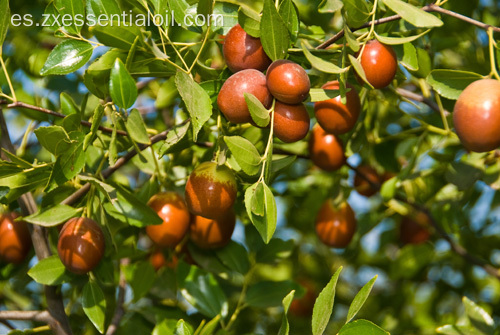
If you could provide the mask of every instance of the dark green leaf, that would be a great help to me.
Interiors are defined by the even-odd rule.
[[[0,57],[2,54],[2,46],[6,36],[8,28],[9,28],[11,18],[9,5],[9,1],[7,0],[0,0]]]
[[[255,96],[249,93],[243,93],[250,112],[252,119],[256,124],[257,126],[262,127],[267,127],[270,121],[270,113]]]
[[[470,84],[475,81],[483,78],[482,76],[476,73],[468,72],[464,71],[450,70],[433,70],[426,78],[427,82],[442,96],[449,99],[456,100],[464,89]]]
[[[321,13],[333,13],[343,8],[343,2],[340,0],[323,0],[318,7],[318,11]]]
[[[290,41],[289,33],[286,25],[276,9],[273,0],[264,0],[264,8],[260,26],[261,34],[261,40],[265,53],[273,60],[283,59],[286,57]]]
[[[313,67],[322,72],[334,74],[339,74],[348,71],[348,68],[341,68],[330,62],[323,59],[319,57],[314,56],[306,47],[306,46],[303,42],[302,45],[302,49],[308,61],[310,62]]]
[[[197,8],[197,14],[200,14],[206,17],[207,17],[213,13],[213,7],[214,1],[212,0],[199,0]]]
[[[256,256],[256,260],[260,263],[266,263],[271,264],[281,260],[288,257],[292,252],[295,246],[293,240],[289,240],[285,241],[277,238],[273,238],[268,244],[259,249]]]
[[[137,109],[133,109],[130,113],[127,119],[126,126],[127,131],[130,136],[135,142],[143,144],[150,144],[151,142],[149,136],[147,132],[146,126],[139,111]]]
[[[169,153],[173,147],[183,139],[187,133],[191,124],[192,123],[188,122],[185,124],[176,126],[168,132],[167,136],[164,143],[159,150],[158,153],[160,157],[164,156],[164,155]]]
[[[339,335],[357,335],[361,334],[366,335],[389,335],[389,333],[378,326],[369,321],[365,320],[356,320],[356,321],[346,324],[342,327],[338,334]]]
[[[129,50],[134,43],[137,37],[141,35],[140,29],[136,26],[126,26],[115,21],[111,21],[107,26],[101,25],[97,25],[89,30],[95,35],[95,36],[99,41],[107,46],[118,48],[124,50]]]
[[[342,267],[340,267],[331,278],[331,279],[325,288],[321,292],[316,300],[313,311],[312,322],[312,331],[313,335],[322,335],[326,328],[330,320],[334,303],[337,282],[341,271],[342,271]]]
[[[246,303],[250,306],[254,307],[261,308],[275,307],[281,305],[283,299],[290,291],[295,290],[301,290],[301,287],[293,281],[286,280],[288,281],[265,281],[259,282],[249,287],[246,297]]]
[[[53,49],[39,74],[44,76],[51,75],[65,75],[73,72],[79,69],[89,61],[93,52],[93,48],[91,44],[85,41],[73,40],[65,40],[59,44]]]
[[[45,285],[59,285],[63,283],[63,282],[67,282],[70,278],[67,272],[58,255],[54,255],[44,259],[40,261],[28,271],[28,275],[36,281],[37,283]]]
[[[220,261],[230,269],[234,271],[238,272],[242,274],[246,274],[250,268],[250,263],[248,257],[248,253],[242,245],[232,241],[224,248],[216,250],[216,254]]]
[[[70,33],[75,34],[79,34],[81,29],[85,22],[85,11],[84,4],[83,0],[54,0],[55,7],[61,15],[61,17],[67,17],[71,18],[71,23],[67,26],[62,27]],[[66,20],[61,20],[65,23],[66,23]]]
[[[100,333],[104,333],[105,327],[105,322],[106,302],[104,294],[98,284],[90,281],[83,287],[82,306],[85,313],[89,319]]]
[[[60,204],[56,204],[55,206],[43,211],[44,212],[39,212],[23,218],[24,221],[34,224],[42,226],[47,227],[55,226],[64,222],[73,217],[76,217],[83,209],[76,209],[72,207],[66,205]]]
[[[212,114],[212,105],[210,97],[202,87],[198,84],[187,74],[181,71],[178,71],[175,78],[177,88],[182,98],[191,117],[191,121],[193,125],[194,141],[196,142],[198,133],[206,122],[209,120]]]
[[[62,113],[66,115],[76,114],[80,114],[80,110],[71,96],[64,92],[63,91],[60,95],[60,99],[61,109]]]
[[[356,38],[356,37],[351,31],[349,27],[345,23],[344,27],[344,31],[347,43],[348,43],[350,49],[354,51],[354,52],[358,52],[360,49],[360,45]]]
[[[236,161],[240,166],[245,173],[251,176],[256,174],[259,172],[261,163],[261,158],[259,153],[253,144],[248,140],[240,136],[225,136],[224,140],[230,150],[232,155]]]
[[[442,26],[443,22],[439,18],[416,7],[408,3],[404,2],[400,0],[383,0],[384,4],[388,6],[392,10],[401,16],[405,20],[417,27],[435,27]]]
[[[174,20],[180,25],[186,28],[185,19],[187,16],[189,5],[186,1],[182,0],[169,0],[168,3],[169,3],[170,9],[174,16]]]
[[[110,19],[112,15],[121,15],[121,11],[116,1],[114,0],[86,0],[87,10],[88,15],[93,15],[97,18],[103,14]]]
[[[65,129],[59,126],[50,126],[48,127],[41,127],[35,130],[34,132],[41,146],[48,150],[51,153],[57,156],[69,148],[69,144],[70,140],[69,136],[65,130]]]
[[[297,10],[292,0],[283,0],[280,4],[279,9],[279,13],[283,21],[286,25],[288,29],[292,41],[296,41],[298,35],[299,29],[299,18]]]
[[[366,284],[363,287],[357,294],[350,305],[347,317],[346,323],[350,322],[356,315],[362,307],[367,299],[369,295],[378,276],[377,274],[375,277],[374,277]]]
[[[265,212],[264,216],[255,215],[252,211],[253,197],[259,183],[256,183],[249,187],[248,187],[245,193],[245,205],[248,216],[266,244],[270,241],[275,231],[277,222],[277,212],[276,203],[272,192],[267,185],[263,184],[262,185],[264,189],[263,198],[257,200],[264,204]]]
[[[111,71],[110,82],[110,86],[109,88],[111,97],[116,104],[121,108],[127,109],[133,105],[137,98],[138,92],[135,81],[127,70],[125,66],[121,60],[117,58],[114,65],[113,69]]]
[[[480,169],[472,165],[463,162],[457,161],[459,162],[452,162],[449,167],[445,175],[447,181],[457,186],[459,190],[466,190],[473,186],[476,181],[482,177],[484,172]]]
[[[144,297],[153,285],[155,280],[155,271],[152,265],[149,261],[145,261],[137,263],[128,266],[125,272],[126,276],[127,282],[131,286],[133,293],[135,303],[136,302],[143,297]]]
[[[222,35],[226,35],[232,27],[234,27],[238,22],[238,11],[240,7],[239,5],[230,2],[216,1],[213,11],[214,17],[212,23],[211,21],[213,31],[217,33]]]
[[[99,104],[98,105],[94,111],[92,119],[92,125],[90,129],[90,133],[88,133],[85,137],[83,148],[84,151],[86,151],[89,145],[94,141],[97,136],[97,132],[99,129],[102,117],[104,114],[105,109],[103,105]]]
[[[238,22],[240,25],[249,35],[257,38],[260,37],[260,25],[261,19],[258,13],[247,7],[243,5],[240,8],[238,12]]]
[[[352,28],[357,28],[369,21],[371,8],[365,0],[343,0],[344,8],[344,13],[348,26]]]

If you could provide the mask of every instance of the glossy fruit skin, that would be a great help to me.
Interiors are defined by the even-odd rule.
[[[259,38],[255,38],[247,34],[241,26],[238,24],[232,28],[224,38],[223,53],[228,68],[234,73],[247,69],[254,69],[260,71],[264,71],[270,65],[272,61],[266,54]]]
[[[230,242],[232,234],[234,230],[236,219],[234,212],[231,210],[224,213],[224,215],[217,219],[209,219],[199,216],[194,216],[190,226],[190,240],[201,249],[216,249],[224,247]]]
[[[429,240],[431,234],[428,228],[429,223],[428,218],[425,214],[420,213],[413,218],[409,217],[405,217],[401,220],[399,234],[400,239],[403,244],[413,244],[415,245],[423,243]]]
[[[148,204],[158,215],[164,221],[158,225],[150,225],[146,227],[146,234],[159,246],[172,248],[182,241],[189,228],[190,218],[190,214],[182,196],[174,192],[167,192],[154,195],[149,201]]]
[[[235,123],[244,123],[251,122],[252,120],[244,95],[244,93],[249,93],[254,95],[266,108],[270,108],[272,103],[272,97],[267,87],[265,75],[256,70],[248,69],[236,73],[229,77],[222,86],[217,98],[217,105],[228,121]]]
[[[327,246],[335,248],[345,248],[349,244],[353,237],[356,230],[356,219],[353,210],[347,202],[341,204],[338,209],[334,208],[331,200],[327,200],[323,205],[317,215],[315,229],[320,240]]]
[[[178,259],[177,255],[172,255],[171,259],[169,260],[168,261],[161,249],[157,248],[150,254],[149,258],[150,262],[156,271],[158,271],[163,267],[167,267],[171,269],[175,269],[177,267],[179,259]]]
[[[378,189],[372,186],[366,179],[361,177],[357,172],[354,177],[354,186],[357,192],[362,195],[366,197],[370,197],[377,193]],[[378,174],[376,170],[369,166],[361,166],[357,168],[357,169],[374,184],[378,184],[379,185],[383,182],[383,178]]]
[[[289,104],[298,104],[304,101],[308,96],[310,88],[310,80],[305,70],[300,65],[288,60],[277,60],[272,63],[266,72],[267,84],[269,90],[274,97],[281,102]]]
[[[334,171],[342,167],[345,163],[346,159],[342,142],[337,136],[326,132],[317,124],[313,129],[309,141],[309,152],[311,161],[320,168],[326,171]]]
[[[308,133],[310,125],[310,119],[306,107],[302,103],[295,105],[284,104],[278,101],[275,103],[274,116],[274,133],[276,137],[286,143],[296,142],[304,138]]]
[[[341,101],[341,95],[338,96],[329,100],[316,102],[314,107],[316,119],[324,130],[330,133],[338,135],[345,134],[353,129],[359,117],[361,108],[361,104],[359,96],[355,88],[351,84],[347,83],[346,87],[352,89],[346,93],[346,106]],[[327,83],[322,86],[323,89],[339,90],[339,81],[333,81]]]
[[[20,215],[16,213],[7,213],[0,216],[0,259],[10,263],[18,264],[24,261],[30,250],[32,244],[29,230],[26,222],[22,221],[13,221]]]
[[[65,223],[60,233],[57,247],[59,256],[62,262],[69,271],[78,274],[83,274],[87,273],[95,268],[103,257],[105,250],[105,237],[99,225],[94,220],[87,218],[72,218]]]
[[[453,118],[455,129],[459,137],[461,142],[466,149],[477,152],[485,152],[493,150],[500,146],[500,81],[492,79],[483,79],[474,82],[467,86],[465,90],[461,93],[454,107]]]
[[[392,47],[388,45],[385,45],[376,40],[372,40],[367,42],[360,60],[361,65],[365,73],[368,82],[376,89],[380,89],[389,85],[395,77],[398,66],[396,53]]]
[[[190,175],[186,185],[185,192],[186,203],[189,210],[192,214],[207,218],[216,219],[230,211],[235,201],[237,193],[237,184],[233,172],[225,166],[219,166],[213,162],[204,162],[197,167]]]

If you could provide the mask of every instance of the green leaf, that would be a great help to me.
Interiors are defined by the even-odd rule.
[[[173,13],[175,22],[176,22],[180,25],[185,28],[187,28],[187,27],[184,21],[188,13],[189,4],[186,1],[182,0],[170,0],[168,1],[170,8],[171,12]]]
[[[73,217],[75,217],[83,210],[80,208],[76,209],[67,205],[61,204],[56,204],[56,205],[42,212],[39,212],[23,218],[24,221],[34,224],[46,227],[50,227],[55,226],[64,222]]]
[[[212,24],[212,28],[214,32],[222,35],[226,35],[232,27],[234,27],[238,22],[238,13],[240,6],[236,4],[228,2],[218,1],[215,4],[213,11],[214,16]],[[220,20],[215,18],[220,17]]]
[[[462,300],[464,305],[467,316],[474,327],[479,330],[486,335],[490,335],[494,334],[495,330],[495,325],[494,321],[490,315],[482,308],[466,297],[464,296]]]
[[[283,300],[282,303],[284,311],[284,316],[283,314],[282,322],[278,335],[288,335],[289,333],[289,324],[288,320],[287,315],[290,305],[293,300],[295,292],[293,289]]]
[[[243,5],[240,8],[238,12],[238,22],[245,32],[251,36],[258,38],[260,37],[260,25],[261,19],[258,13],[254,11],[248,7]]]
[[[84,4],[83,0],[54,0],[55,7],[61,15],[61,17],[71,18],[71,24],[68,26],[64,26],[63,28],[70,33],[75,34],[79,34],[85,22],[85,11]],[[66,20],[62,20],[62,21],[66,23]]]
[[[2,54],[2,46],[6,36],[8,28],[9,28],[11,17],[9,5],[9,0],[0,0],[0,57]]]
[[[303,42],[302,45],[302,49],[304,53],[305,56],[312,66],[313,67],[320,71],[325,73],[338,74],[345,72],[349,70],[348,68],[341,68],[330,62],[323,59],[319,57],[314,56],[306,47],[306,46]]]
[[[98,284],[90,281],[83,287],[82,306],[85,313],[89,319],[100,333],[104,333],[105,327],[105,322],[106,302],[104,294]]]
[[[380,193],[384,201],[388,201],[394,198],[396,192],[397,184],[399,180],[397,176],[391,178],[383,183],[381,187]]]
[[[318,11],[321,13],[333,13],[343,8],[343,2],[340,0],[323,0],[318,7]]]
[[[185,137],[191,124],[190,122],[184,123],[186,124],[176,126],[169,131],[165,140],[165,141],[161,147],[158,152],[159,156],[161,157],[170,152],[174,147],[178,143]]]
[[[40,72],[41,76],[54,75],[65,75],[73,72],[79,69],[89,61],[93,52],[93,48],[91,44],[84,41],[74,40],[66,40],[57,45],[51,52]]]
[[[408,279],[414,276],[432,261],[435,253],[434,249],[429,244],[422,244],[418,245],[407,245],[402,248],[397,256],[396,260],[391,263],[391,267],[392,275],[396,278],[404,278]]]
[[[311,88],[309,93],[310,101],[312,102],[323,101],[331,99],[336,97],[340,95],[340,90],[334,90],[328,89],[328,90],[317,88]]]
[[[199,335],[211,335],[215,334],[215,330],[216,330],[219,324],[220,320],[220,315],[217,315],[217,316],[207,323],[200,332]]]
[[[366,75],[363,68],[361,64],[356,57],[353,56],[349,54],[348,56],[352,66],[360,78],[362,78],[365,83],[369,86],[373,88],[373,87],[368,81],[366,78]]]
[[[277,238],[273,238],[268,244],[258,249],[256,256],[256,260],[260,263],[272,264],[290,256],[295,246],[294,241],[290,240],[285,241]]]
[[[457,161],[459,162],[453,162],[448,165],[448,169],[445,174],[445,177],[447,181],[457,186],[459,190],[463,191],[468,189],[474,185],[483,175],[484,171],[472,165],[463,162]]]
[[[403,46],[404,54],[402,60],[399,62],[410,71],[414,71],[418,70],[418,61],[416,48],[414,47],[412,43],[405,43]]]
[[[380,41],[381,43],[389,45],[395,45],[409,43],[414,41],[431,31],[431,29],[429,29],[417,35],[404,37],[392,37],[382,36],[375,33],[375,35],[376,39]]]
[[[408,3],[404,2],[400,0],[383,0],[383,3],[389,7],[392,10],[401,16],[405,20],[417,27],[438,27],[443,25],[443,23],[440,19],[435,16],[420,9]]]
[[[366,284],[363,287],[357,294],[350,305],[347,317],[346,323],[350,322],[352,320],[362,307],[367,299],[369,295],[378,276],[377,274],[375,277],[374,277]]]
[[[259,172],[261,163],[261,157],[259,153],[253,144],[248,140],[240,136],[225,136],[224,140],[230,150],[232,155],[245,173],[251,176],[256,174]]]
[[[133,301],[136,302],[140,299],[146,295],[153,285],[155,280],[155,271],[152,265],[149,261],[143,261],[127,266],[125,273],[127,282],[131,287],[133,292]]]
[[[468,326],[462,325],[446,325],[436,329],[437,334],[454,335],[484,335],[484,333],[483,333],[471,326],[467,325]]]
[[[85,165],[85,154],[83,150],[84,135],[80,132],[72,132],[68,134],[70,138],[69,145],[66,150],[62,152],[57,158],[46,190],[47,192],[54,189],[56,185],[62,185],[67,181],[72,179],[77,175],[78,175]],[[62,147],[60,144],[58,148]]]
[[[231,241],[228,245],[221,249],[216,250],[216,254],[220,261],[226,266],[230,269],[239,273],[244,274],[248,272],[250,268],[250,264],[247,251],[241,244]]]
[[[70,140],[69,136],[65,130],[65,129],[59,126],[50,126],[48,127],[41,127],[35,130],[34,132],[41,146],[48,150],[51,153],[57,156],[69,148],[69,144]]]
[[[378,326],[369,321],[365,320],[357,320],[350,323],[345,324],[339,331],[338,335],[357,335],[361,334],[366,335],[389,335],[389,333]]]
[[[292,0],[283,0],[280,4],[279,9],[279,13],[283,21],[286,25],[291,37],[292,41],[296,41],[298,36],[299,28],[299,18],[297,9],[294,4]]]
[[[479,74],[470,72],[453,70],[432,70],[425,80],[442,96],[449,99],[456,100],[464,89],[470,84],[475,81],[484,78]]]
[[[174,335],[192,335],[192,333],[191,329],[187,323],[183,320],[181,319],[177,322],[176,329]]]
[[[244,93],[245,100],[247,104],[252,118],[256,125],[260,127],[267,127],[270,121],[270,113],[255,96],[249,93]]]
[[[60,99],[61,109],[62,113],[66,115],[76,114],[80,114],[80,110],[71,96],[65,92],[60,93]]]
[[[199,0],[197,8],[197,14],[200,14],[205,16],[206,17],[212,14],[213,12],[213,5],[214,1],[212,0]]]
[[[107,26],[101,25],[97,25],[91,28],[89,32],[93,33],[98,40],[100,42],[107,46],[116,48],[124,50],[130,50],[135,41],[137,37],[141,35],[140,27],[120,24],[116,21],[111,21]]]
[[[313,310],[312,323],[312,331],[313,335],[322,335],[326,328],[329,322],[333,307],[337,283],[342,267],[339,268],[331,278],[331,279],[325,288],[321,292],[316,300]]]
[[[265,213],[265,205],[262,201],[265,195],[264,194],[264,190],[263,183],[259,182],[252,197],[251,202],[251,212],[256,215],[262,217],[264,217]]]
[[[360,49],[360,44],[357,40],[356,37],[351,31],[347,24],[344,24],[344,32],[346,39],[347,42],[349,46],[349,48],[355,52],[358,52]]]
[[[301,287],[296,283],[287,279],[286,281],[262,281],[250,286],[247,292],[245,299],[246,303],[250,306],[258,308],[264,308],[280,306],[285,296],[287,296],[291,290],[301,290]]]
[[[10,176],[0,178],[0,186],[8,187],[9,189],[8,193],[3,198],[1,202],[7,204],[18,199],[22,195],[27,192],[29,192],[46,183],[50,176],[51,166],[49,165],[28,168],[18,173],[8,175]]]
[[[284,59],[286,56],[290,42],[290,38],[287,26],[279,14],[272,0],[264,0],[264,4],[263,13],[260,26],[261,34],[261,40],[265,53],[274,61],[280,59]]]
[[[105,109],[103,105],[99,104],[98,105],[94,111],[92,119],[92,125],[90,129],[90,133],[88,133],[85,137],[84,141],[83,150],[86,151],[89,145],[95,140],[97,136],[97,132],[101,123],[101,120],[104,114]]]
[[[178,71],[175,77],[175,82],[178,90],[186,106],[187,110],[191,117],[191,121],[193,125],[193,133],[194,131],[193,139],[196,143],[198,133],[206,122],[209,120],[212,114],[212,105],[210,97],[202,87],[198,84],[187,74],[181,71]]]
[[[36,281],[37,283],[45,285],[51,285],[55,286],[63,283],[69,281],[70,277],[60,259],[58,255],[53,255],[40,261],[28,271],[28,275]]]
[[[151,142],[147,132],[146,126],[139,111],[137,109],[133,109],[130,113],[127,119],[126,126],[127,131],[130,136],[135,142],[143,144],[150,144]]]
[[[357,28],[369,21],[370,17],[371,8],[365,0],[343,0],[344,8],[344,15],[348,26],[353,28]]]
[[[264,216],[255,215],[252,211],[253,199],[254,195],[259,184],[259,181],[246,189],[245,196],[245,205],[248,216],[266,244],[270,241],[275,231],[277,222],[277,212],[276,203],[272,192],[266,184],[262,183],[264,191],[263,194],[263,198],[257,200],[264,205]]]
[[[114,0],[86,0],[87,10],[88,15],[94,15],[97,19],[100,15],[104,15],[109,18],[113,15],[121,15],[121,11],[116,1]]]
[[[112,69],[111,68],[110,84],[109,88],[111,97],[116,104],[121,108],[125,109],[129,108],[133,105],[137,98],[138,92],[135,81],[127,70],[125,66],[121,60],[117,58]]]

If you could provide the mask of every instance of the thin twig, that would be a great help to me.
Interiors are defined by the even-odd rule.
[[[52,317],[48,311],[0,311],[0,319],[5,320],[21,320],[41,322],[46,323],[51,323]]]
[[[107,330],[106,335],[113,335],[117,331],[122,318],[125,313],[124,306],[125,295],[126,285],[126,280],[124,271],[123,267],[126,267],[130,263],[130,259],[126,258],[120,260],[120,275],[118,291],[117,306],[110,325]]]
[[[405,98],[419,102],[423,103],[428,106],[433,110],[439,113],[440,113],[440,110],[438,104],[431,100],[423,96],[405,89],[401,88],[396,88],[396,93]],[[444,110],[444,115],[449,117],[450,113],[450,112],[446,110]]]

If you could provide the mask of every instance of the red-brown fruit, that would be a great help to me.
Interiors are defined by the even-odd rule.
[[[197,167],[190,175],[185,190],[185,194],[187,206],[191,213],[207,218],[216,219],[230,211],[235,201],[237,193],[237,185],[234,175],[230,169],[225,166],[220,166],[213,162],[204,162]]]
[[[319,212],[316,219],[316,232],[320,240],[327,246],[335,248],[345,248],[349,244],[353,237],[356,230],[356,219],[353,210],[347,202],[342,203],[339,208],[335,208],[331,200],[329,199],[324,203]]]
[[[146,233],[158,246],[174,248],[184,237],[189,229],[190,218],[190,214],[182,197],[178,194],[174,192],[167,192],[165,193],[160,193],[155,195],[149,200],[148,205],[157,213],[159,217],[163,219],[162,223],[158,225],[150,225],[146,227]]]
[[[200,248],[205,249],[215,249],[224,247],[230,242],[232,234],[234,230],[236,220],[234,211],[230,210],[225,212],[223,216],[217,219],[209,219],[199,216],[194,216],[190,228],[190,238],[192,242]]]
[[[278,100],[284,103],[291,104],[296,104],[300,103],[306,99],[310,90],[310,80],[305,70],[300,65],[288,60],[278,60],[273,62],[266,72],[267,81],[267,85],[272,95]]]
[[[271,63],[271,59],[266,54],[259,38],[255,38],[247,34],[241,26],[238,24],[232,28],[224,38],[223,53],[228,68],[234,73],[247,69],[254,69],[260,71],[264,71]]]
[[[394,78],[398,67],[396,54],[394,50],[391,46],[383,44],[376,40],[372,40],[367,42],[360,60],[361,65],[365,73],[368,82],[376,89],[380,89],[389,85]]]
[[[99,225],[93,219],[83,218],[73,218],[66,222],[60,233],[57,247],[59,256],[62,262],[68,270],[76,274],[84,274],[94,269],[103,257],[105,250],[105,239],[102,231]]]
[[[341,95],[338,96],[329,100],[316,102],[314,106],[315,115],[318,122],[324,130],[330,133],[338,135],[345,134],[353,129],[359,117],[361,106],[359,95],[353,86],[347,83],[346,87],[352,89],[346,93],[346,106],[341,101]],[[321,87],[324,89],[339,90],[339,81],[333,81],[325,84]]]
[[[224,114],[228,121],[235,123],[244,123],[251,122],[252,120],[244,95],[244,93],[249,93],[255,96],[266,108],[270,108],[272,103],[272,97],[267,87],[265,75],[256,70],[250,69],[248,70],[244,70],[234,74],[226,80],[218,94],[217,101],[218,106],[222,113]]]
[[[169,260],[168,261],[163,252],[160,248],[157,248],[151,253],[149,258],[150,262],[156,271],[159,271],[162,267],[167,266],[168,268],[175,269],[177,266],[179,260],[177,256],[178,255],[172,255],[171,259]]]
[[[299,317],[311,317],[317,296],[316,290],[313,284],[306,280],[301,280],[300,283],[306,290],[304,296],[298,299],[294,299],[290,305],[289,312],[293,315]]]
[[[357,192],[362,195],[366,197],[370,197],[377,193],[378,189],[370,184],[367,180],[357,173],[356,173],[354,177],[354,186]],[[383,181],[382,177],[378,174],[376,170],[369,166],[361,166],[357,168],[370,182],[376,185],[380,185]]]
[[[326,171],[335,171],[344,165],[346,159],[342,142],[337,136],[326,132],[317,124],[313,129],[309,141],[309,150],[310,158],[315,165]]]
[[[465,148],[471,151],[480,152],[485,152],[493,150],[500,146],[500,81],[492,79],[483,79],[474,82],[467,86],[465,90],[461,93],[454,107],[453,118],[455,128],[460,140]]]
[[[16,213],[7,213],[0,216],[0,259],[10,263],[19,264],[25,259],[29,252],[32,244],[28,227],[26,222],[22,221],[13,221],[20,216]]]
[[[420,212],[413,218],[409,217],[405,217],[401,220],[400,229],[399,233],[401,242],[405,244],[420,244],[425,242],[429,240],[431,234],[428,228],[429,224],[428,218],[426,214]]]
[[[274,135],[284,142],[289,143],[296,142],[304,138],[308,133],[310,125],[310,117],[304,104],[291,105],[282,103],[277,101],[275,104],[274,125]]]

